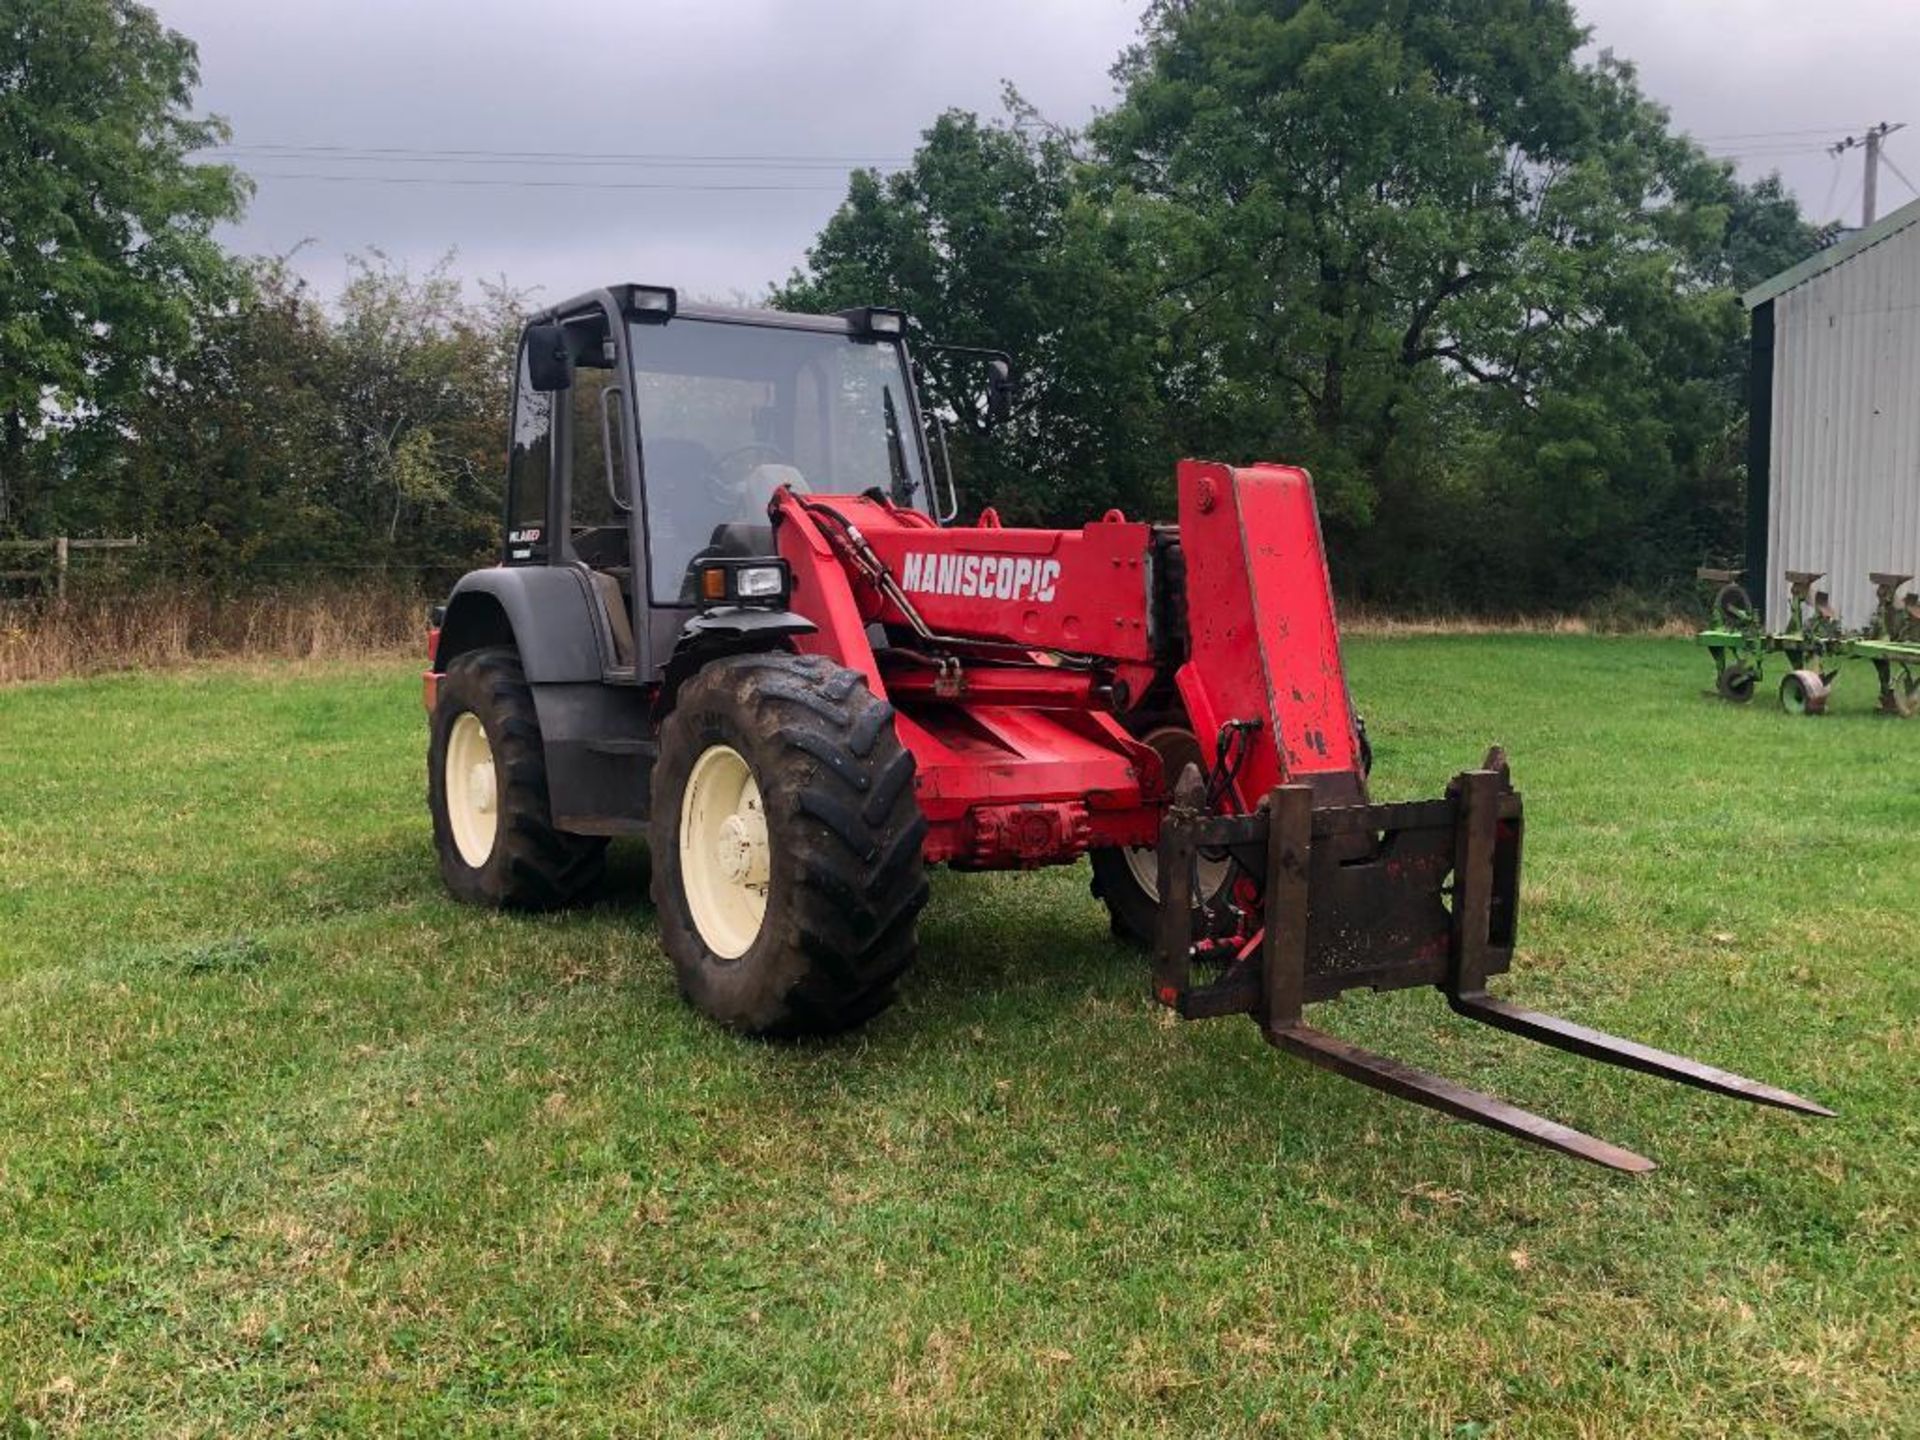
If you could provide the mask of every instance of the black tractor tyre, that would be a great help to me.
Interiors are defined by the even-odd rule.
[[[496,908],[536,910],[565,906],[592,888],[603,876],[607,840],[557,831],[552,822],[543,745],[532,694],[516,652],[505,647],[467,651],[453,660],[440,680],[435,710],[430,718],[428,797],[441,873],[448,890],[460,901]],[[463,853],[449,805],[448,755],[455,729],[467,714],[479,722],[492,763],[494,828],[490,850],[476,863]]]
[[[826,659],[775,652],[716,659],[685,684],[663,726],[652,780],[652,891],[662,938],[683,995],[695,1009],[730,1029],[761,1036],[835,1033],[862,1024],[893,1002],[896,982],[917,957],[917,917],[928,895],[923,854],[927,827],[916,800],[914,758],[896,736],[893,707],[871,695],[862,676]],[[738,898],[737,885],[748,885],[764,894],[764,914],[715,944],[704,933],[695,911],[703,901],[690,894],[688,868],[708,865],[697,845],[703,800],[688,795],[697,770],[711,751],[717,764],[750,772],[754,796],[722,824],[734,824],[751,810],[763,849],[757,862],[728,861],[742,867],[725,881],[690,877]]]
[[[1110,930],[1116,940],[1144,949],[1152,949],[1157,938],[1159,907],[1157,898],[1146,891],[1133,873],[1124,851],[1116,848],[1092,850],[1090,857],[1092,872],[1091,889],[1094,896],[1104,902],[1109,912]]]

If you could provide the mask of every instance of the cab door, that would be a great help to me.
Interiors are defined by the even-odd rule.
[[[632,450],[631,403],[628,394],[622,329],[603,307],[564,319],[575,364],[574,385],[555,397],[558,403],[556,504],[566,521],[556,529],[561,562],[576,567],[591,586],[606,619],[607,681],[633,684],[645,670],[635,627],[637,582],[634,563],[637,519],[632,497],[636,466]]]

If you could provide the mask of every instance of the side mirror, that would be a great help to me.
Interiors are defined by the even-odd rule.
[[[1016,386],[1009,363],[1005,359],[995,358],[988,363],[987,404],[988,418],[991,423],[998,424],[1008,419],[1012,412]]]
[[[564,391],[571,388],[574,382],[575,363],[568,346],[564,325],[548,323],[529,326],[524,337],[529,383],[534,391],[544,393]]]

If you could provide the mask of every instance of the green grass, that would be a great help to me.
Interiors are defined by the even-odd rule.
[[[456,907],[440,895],[424,820],[421,723],[410,666],[220,669],[0,691],[0,1433],[177,1434],[257,1432],[738,1434],[1884,1435],[1920,1432],[1916,1225],[1920,1218],[1920,727],[1872,716],[1869,673],[1848,675],[1823,722],[1705,701],[1706,659],[1683,642],[1525,636],[1355,642],[1350,659],[1387,796],[1426,795],[1500,739],[1530,807],[1521,962],[1504,993],[1825,1098],[1842,1118],[1807,1122],[1586,1063],[1450,1018],[1435,995],[1357,996],[1315,1012],[1326,1028],[1497,1092],[1664,1161],[1652,1177],[1624,1179],[1438,1117],[1272,1054],[1245,1020],[1181,1026],[1149,1006],[1140,961],[1111,944],[1081,868],[1024,877],[937,876],[919,965],[896,1009],[847,1042],[780,1048],[730,1039],[678,1003],[644,902],[645,854],[621,851],[605,898],[569,916],[515,919]]]

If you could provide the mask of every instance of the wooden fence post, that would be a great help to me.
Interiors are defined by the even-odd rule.
[[[48,571],[44,563],[39,568],[0,570],[0,582],[17,581],[33,582],[37,587],[34,593],[43,597],[51,589],[56,605],[64,605],[68,597],[68,582],[72,553],[78,551],[138,549],[145,543],[140,537],[110,538],[74,538],[60,536],[45,540],[0,540],[0,554],[22,554],[28,557],[52,552],[51,587],[48,583]]]

